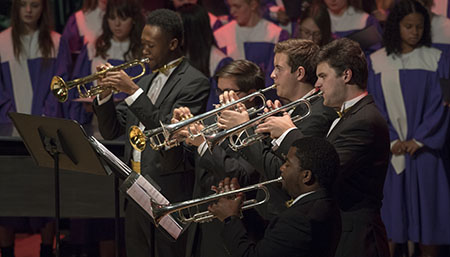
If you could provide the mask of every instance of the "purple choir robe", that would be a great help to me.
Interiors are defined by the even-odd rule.
[[[45,63],[39,50],[38,37],[38,31],[30,36],[32,39],[26,45],[30,47],[22,51],[21,61],[19,62],[14,55],[11,33],[11,28],[9,28],[0,33],[0,123],[10,123],[11,121],[7,115],[10,112],[20,112],[34,115],[54,117],[65,117],[62,106],[50,91],[50,86],[52,78],[56,75],[62,77],[65,81],[69,78],[68,74],[71,66],[71,61],[70,54],[67,42],[56,32],[51,32],[51,36],[54,46],[54,51],[49,59]]]
[[[350,5],[345,12],[340,16],[335,15],[329,11],[330,18],[331,22],[331,28],[333,35],[337,38],[347,37],[349,35],[353,33],[366,28],[370,26],[375,26],[381,36],[382,34],[382,30],[380,25],[377,19],[373,16],[368,14],[363,11],[357,10]],[[381,47],[381,42],[372,46],[367,49],[363,49],[367,55],[377,50]]]
[[[235,20],[234,20],[215,31],[214,35],[216,39],[218,47],[227,55],[235,60],[242,59],[246,59],[255,63],[260,67],[265,74],[266,86],[273,85],[273,80],[269,77],[273,69],[274,47],[276,43],[283,41],[289,38],[288,32],[271,22],[264,19],[262,19],[253,27],[240,27]]]
[[[96,38],[102,33],[102,22],[104,14],[104,11],[98,8],[97,9],[87,12],[86,13],[80,10],[74,14],[70,16],[63,31],[62,36],[69,44],[70,49],[71,53],[79,53],[85,44],[90,43],[95,43]]]
[[[444,16],[437,15],[433,15],[432,18],[431,22],[432,42],[433,47],[435,47],[439,49],[445,53],[446,54],[450,56],[450,19]]]
[[[450,69],[448,58],[438,49],[426,47],[420,47],[409,53],[398,56],[387,56],[384,48],[372,54],[369,61],[369,71],[368,90],[373,96],[378,107],[388,122],[390,133],[391,146],[397,139],[404,140],[415,140],[423,145],[412,157],[408,154],[391,157],[384,187],[384,197],[382,209],[382,218],[386,228],[388,236],[393,242],[402,243],[409,240],[426,244],[450,244],[450,224],[448,220],[450,213],[450,174],[444,146],[449,123],[449,109],[443,106],[439,78],[448,78]]]

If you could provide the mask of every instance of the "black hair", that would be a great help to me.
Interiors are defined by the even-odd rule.
[[[331,190],[337,176],[340,164],[339,157],[333,145],[325,139],[317,137],[304,137],[293,142],[292,147],[296,148],[295,154],[300,162],[300,166],[305,170],[310,170],[314,175],[321,187]]]
[[[210,58],[211,48],[214,44],[214,38],[210,23],[209,16],[206,10],[201,6],[194,4],[185,4],[176,10],[180,15],[182,19],[185,33],[183,49],[184,54],[189,58],[190,63],[207,77],[211,77],[209,63],[210,65]]]
[[[412,13],[418,13],[422,15],[424,19],[424,28],[422,37],[418,43],[417,42],[417,47],[424,46],[431,46],[431,27],[430,18],[427,9],[422,5],[418,2],[414,0],[403,0],[396,4],[390,13],[385,24],[385,28],[383,38],[383,43],[385,46],[387,55],[394,54],[400,54],[402,51],[402,41],[400,31],[400,23],[403,18],[408,15]]]
[[[146,21],[146,25],[150,25],[159,27],[166,35],[169,41],[174,38],[178,40],[180,48],[182,46],[184,37],[184,32],[181,17],[174,11],[166,9],[158,9],[151,12],[148,16]]]

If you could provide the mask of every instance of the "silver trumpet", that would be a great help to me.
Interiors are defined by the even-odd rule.
[[[164,216],[173,213],[178,212],[180,220],[183,223],[195,222],[199,223],[208,222],[216,218],[211,212],[207,211],[199,212],[199,206],[203,204],[215,202],[216,201],[223,197],[230,197],[240,193],[244,193],[256,190],[262,190],[265,194],[265,198],[259,201],[252,199],[244,201],[242,206],[242,210],[250,209],[265,203],[270,199],[270,195],[266,185],[283,181],[282,177],[278,177],[277,179],[270,180],[262,182],[246,187],[226,192],[213,194],[213,195],[177,203],[164,205],[152,202],[152,207],[153,217],[157,225]],[[195,213],[191,213],[191,208],[195,208]]]
[[[169,149],[175,146],[177,146],[187,138],[173,138],[174,134],[184,128],[197,122],[201,123],[204,127],[200,132],[194,133],[189,129],[189,137],[193,139],[199,136],[203,136],[205,137],[217,133],[219,130],[218,124],[216,120],[210,124],[206,124],[205,120],[216,115],[219,115],[221,111],[232,107],[240,103],[250,100],[255,97],[259,97],[263,103],[261,107],[257,108],[253,107],[248,109],[249,115],[262,112],[265,107],[266,98],[265,98],[264,93],[269,90],[277,88],[275,84],[271,86],[260,90],[230,103],[221,106],[202,114],[188,118],[179,122],[171,124],[165,124],[161,123],[161,127],[149,130],[141,131],[137,126],[132,126],[129,131],[129,141],[134,148],[139,151],[144,151],[148,141],[153,150],[159,150],[164,148]]]
[[[239,125],[211,136],[207,136],[206,139],[208,146],[210,150],[219,144],[227,138],[229,138],[230,148],[236,151],[252,144],[267,137],[269,134],[258,134],[250,131],[249,129],[253,128],[259,124],[259,122],[278,113],[287,112],[296,108],[301,105],[305,105],[308,112],[291,117],[293,122],[297,122],[307,117],[311,114],[311,102],[317,98],[321,97],[323,93],[317,89],[313,89],[301,98],[280,107],[267,112]]]

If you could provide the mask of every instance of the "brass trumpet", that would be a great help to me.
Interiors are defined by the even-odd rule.
[[[140,77],[144,75],[146,71],[145,65],[144,64],[149,62],[149,58],[145,58],[138,60],[134,60],[117,66],[109,67],[88,76],[76,79],[66,82],[59,76],[54,76],[52,79],[50,87],[51,87],[51,91],[58,100],[59,102],[63,102],[67,101],[68,97],[68,93],[71,88],[77,87],[80,97],[85,98],[94,96],[102,92],[107,89],[100,86],[93,86],[89,89],[86,88],[86,84],[102,78],[106,76],[107,72],[123,70],[139,65],[142,67],[142,71],[139,75],[130,78],[133,80]]]
[[[314,89],[309,92],[303,97],[278,108],[277,108],[258,116],[255,118],[227,130],[224,130],[214,135],[206,137],[207,144],[210,150],[217,145],[227,138],[229,138],[230,142],[230,148],[236,151],[252,144],[262,139],[267,137],[269,135],[263,134],[252,133],[248,131],[249,128],[253,128],[255,126],[261,121],[269,117],[279,113],[286,112],[294,109],[303,104],[307,107],[307,112],[303,114],[292,117],[291,118],[293,122],[299,121],[309,116],[311,112],[311,102],[315,99],[321,97],[323,92],[316,89]],[[236,139],[234,138],[236,135]]]
[[[270,195],[266,185],[283,181],[282,177],[278,177],[278,178],[259,183],[246,187],[222,193],[218,193],[208,196],[178,203],[164,205],[152,202],[152,208],[153,216],[156,225],[166,215],[173,213],[178,212],[180,219],[182,223],[196,222],[201,223],[210,221],[217,217],[208,211],[199,212],[199,206],[206,203],[211,203],[218,200],[223,197],[228,197],[233,196],[239,193],[244,193],[256,190],[262,190],[265,194],[265,198],[259,201],[252,199],[244,201],[242,208],[243,211],[263,204],[269,200]],[[191,214],[191,208],[194,207],[196,212]],[[187,211],[188,216],[184,215]]]
[[[152,149],[157,150],[164,148],[169,149],[180,144],[183,139],[178,139],[172,138],[173,134],[190,125],[199,122],[204,125],[204,129],[195,134],[188,130],[190,134],[190,138],[195,138],[199,136],[203,136],[205,137],[209,135],[216,134],[219,130],[217,122],[208,125],[205,124],[205,120],[215,115],[218,115],[221,111],[229,108],[239,103],[242,103],[255,97],[259,97],[263,103],[261,107],[257,108],[251,107],[248,111],[249,115],[251,115],[262,111],[265,107],[266,98],[265,98],[264,93],[269,90],[277,88],[275,84],[271,86],[260,90],[230,103],[226,104],[202,114],[181,121],[173,124],[165,124],[161,123],[161,127],[154,129],[142,131],[137,127],[131,127],[129,131],[129,140],[131,144],[136,150],[141,151],[145,149],[148,140]]]

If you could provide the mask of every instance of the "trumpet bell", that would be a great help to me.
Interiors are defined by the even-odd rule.
[[[146,137],[140,128],[136,126],[131,126],[129,130],[129,141],[133,148],[141,152],[145,150],[146,146]]]
[[[68,97],[68,91],[69,91],[66,83],[62,78],[58,76],[54,76],[52,79],[51,84],[51,91],[56,98],[57,98],[59,102],[63,102],[67,101]]]

